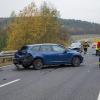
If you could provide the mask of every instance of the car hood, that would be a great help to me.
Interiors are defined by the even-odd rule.
[[[67,51],[68,53],[79,54],[80,56],[80,53],[75,50],[68,49]]]

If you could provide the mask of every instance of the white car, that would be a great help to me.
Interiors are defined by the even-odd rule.
[[[80,52],[84,51],[82,50],[82,46],[81,42],[75,42],[71,44],[68,48],[72,50],[76,50],[76,51]]]

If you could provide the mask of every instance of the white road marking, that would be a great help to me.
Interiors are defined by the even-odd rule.
[[[99,91],[98,99],[96,100],[100,100],[100,93]]]
[[[19,81],[22,79],[17,79],[15,80],[14,80],[10,82],[0,85],[0,88],[8,85]]]

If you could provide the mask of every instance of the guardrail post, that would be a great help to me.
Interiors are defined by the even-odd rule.
[[[16,51],[17,50],[13,51],[2,51],[2,53],[0,55],[0,64],[2,64],[8,62],[12,62],[13,60],[14,55]]]

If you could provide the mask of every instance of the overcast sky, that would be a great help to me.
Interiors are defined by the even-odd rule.
[[[57,8],[59,12],[60,10],[60,14],[62,18],[69,19],[74,19],[88,21],[93,22],[100,23],[100,0],[44,0],[47,1],[54,5],[55,8],[56,6],[56,10]],[[40,2],[44,1],[42,0],[1,0],[0,5],[0,17],[6,17],[10,16],[11,12],[13,11],[17,12],[21,10],[26,6],[32,2],[32,1],[36,1],[34,2],[38,5],[40,5]]]

